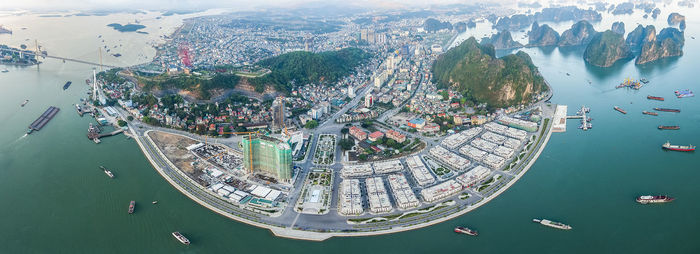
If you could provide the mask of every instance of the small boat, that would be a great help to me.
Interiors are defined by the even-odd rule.
[[[621,108],[617,106],[614,106],[614,108],[615,110],[621,112],[619,113],[627,114],[627,112]]]
[[[641,78],[640,81],[641,82],[645,84],[650,83],[648,82],[650,81],[645,78]]]
[[[694,93],[688,89],[684,89],[686,90],[679,90],[675,91],[677,98],[681,98],[692,97],[694,96]]]
[[[650,195],[646,195],[644,196],[640,196],[636,198],[636,202],[640,203],[641,204],[662,203],[672,202],[675,198],[664,195],[654,196]]]
[[[647,98],[648,99],[653,100],[664,101],[664,98],[662,97],[648,95]]]
[[[658,129],[663,130],[678,130],[681,128],[678,126],[667,126],[662,125],[658,126]]]
[[[30,101],[28,99],[24,101],[21,105],[21,107],[23,107]]]
[[[572,227],[568,225],[558,222],[551,221],[546,219],[533,219],[533,222],[542,224],[542,225],[550,227],[564,230],[568,230],[572,229]]]
[[[133,214],[135,207],[135,201],[132,200],[130,203],[128,210],[128,212],[129,214]]]
[[[641,113],[648,115],[658,116],[658,113],[646,111],[644,111]]]
[[[679,113],[680,111],[679,109],[675,109],[663,108],[654,108],[654,110],[659,111],[668,112],[672,112]]]
[[[455,233],[470,235],[473,236],[478,236],[478,232],[474,230],[464,227],[458,227],[454,228],[454,230]]]
[[[159,202],[157,201],[153,201],[152,204],[157,204]]]
[[[5,69],[0,72],[5,73],[9,72],[9,70]]]
[[[662,145],[662,148],[667,150],[678,151],[682,151],[687,152],[694,151],[696,147],[692,145],[685,146],[677,145],[671,145],[670,142],[667,141],[666,143]]]
[[[69,88],[72,83],[71,81],[68,81],[64,84],[63,89],[64,90],[65,90]]]
[[[172,234],[177,240],[186,245],[189,245],[190,243],[189,239],[188,239],[183,235],[179,232],[173,232]]]
[[[99,167],[106,173],[104,174],[107,174],[110,178],[114,178],[114,174],[109,170],[102,166]]]

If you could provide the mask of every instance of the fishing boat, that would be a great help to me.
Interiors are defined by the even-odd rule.
[[[133,201],[130,201],[130,206],[129,204],[128,212],[129,214],[133,214],[135,207],[135,201],[131,200]]]
[[[645,111],[641,112],[646,115],[649,115],[658,116],[658,113],[654,112]]]
[[[558,222],[551,221],[546,219],[533,219],[533,222],[542,224],[542,225],[558,229],[567,230],[573,229],[572,228],[572,227],[568,225]]]
[[[627,112],[621,108],[617,106],[614,106],[614,108],[615,110],[621,112],[619,113],[627,114]]]
[[[30,101],[28,99],[24,101],[21,105],[21,107],[23,107]]]
[[[458,227],[454,228],[454,230],[455,233],[470,235],[473,236],[478,236],[478,232],[474,230],[464,227]]]

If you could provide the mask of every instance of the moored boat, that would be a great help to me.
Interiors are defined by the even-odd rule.
[[[615,110],[620,112],[624,114],[627,114],[627,112],[621,108],[617,106],[614,106],[614,108]]]
[[[641,113],[648,115],[658,116],[658,113],[646,111],[644,111]]]
[[[685,90],[679,90],[675,91],[675,94],[677,97],[678,98],[693,97],[694,95],[694,93],[688,89],[683,89]]]
[[[677,130],[681,128],[678,126],[667,126],[661,125],[657,127],[659,128],[657,129],[666,130]]]
[[[130,203],[128,211],[129,214],[133,214],[135,207],[135,201],[132,200]]]
[[[478,236],[478,232],[474,230],[464,227],[458,227],[454,228],[454,230],[455,233],[470,235],[473,236]]]
[[[550,227],[564,230],[568,230],[572,229],[572,227],[568,225],[558,222],[551,221],[546,219],[533,219],[533,222],[542,224],[543,225]]]
[[[655,196],[651,195],[643,195],[645,196],[640,196],[636,198],[636,202],[640,203],[641,204],[662,203],[666,203],[675,200],[675,198],[664,195],[659,195]]]
[[[673,112],[678,113],[681,111],[678,109],[662,108],[654,108],[654,110],[658,111],[669,112]]]
[[[179,232],[173,232],[172,234],[177,240],[186,245],[189,245],[190,243],[189,239],[188,239],[183,235]]]
[[[664,98],[662,97],[648,95],[647,98],[648,99],[653,100],[664,101]]]
[[[671,145],[670,142],[667,141],[666,143],[662,145],[662,148],[667,150],[678,151],[683,151],[685,152],[694,151],[696,147],[692,145],[685,146],[677,145]]]

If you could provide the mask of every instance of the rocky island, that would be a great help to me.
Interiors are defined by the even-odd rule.
[[[619,34],[624,35],[625,33],[625,26],[623,22],[615,22],[612,24],[611,31],[612,31]]]
[[[685,16],[675,12],[668,15],[667,21],[669,25],[677,25],[685,21]]]
[[[598,33],[593,37],[591,41],[587,46],[584,52],[584,60],[590,64],[601,67],[609,67],[619,60],[631,58],[633,56],[629,47],[625,42],[625,40],[622,34],[608,30],[602,33]]]
[[[449,87],[480,102],[486,102],[489,106],[504,107],[523,104],[531,101],[534,96],[548,89],[543,78],[527,53],[521,51],[500,58],[496,58],[494,46],[490,45],[481,45],[472,37],[438,57],[431,69],[439,87]]]
[[[538,22],[534,22],[532,26],[531,30],[528,34],[529,41],[528,46],[534,47],[541,46],[555,46],[559,43],[560,35],[553,29],[549,26],[545,24],[540,26]]]
[[[496,50],[507,49],[511,49],[523,47],[521,43],[513,40],[510,31],[502,31],[493,35],[490,38],[486,37],[481,40],[481,44],[485,45],[491,43]]]
[[[580,21],[572,25],[572,27],[561,34],[560,40],[558,46],[571,46],[584,45],[588,44],[597,33],[593,27],[589,22],[584,20],[585,21]]]
[[[106,25],[116,30],[122,32],[135,32],[146,27],[146,26],[138,24],[129,24],[123,25],[116,23],[113,23]]]
[[[678,56],[682,56],[683,54],[682,48],[684,44],[684,36],[682,32],[675,28],[664,28],[657,36],[653,36],[644,40],[640,53],[635,62],[637,64],[643,64],[653,62],[663,58]]]

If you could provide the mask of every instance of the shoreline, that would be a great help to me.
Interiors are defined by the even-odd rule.
[[[233,220],[253,226],[270,230],[272,234],[278,237],[312,241],[323,241],[333,237],[346,237],[371,236],[395,233],[418,229],[430,226],[456,218],[482,206],[500,195],[508,189],[514,184],[532,167],[539,157],[546,146],[552,134],[551,129],[553,125],[549,123],[546,127],[546,136],[535,152],[521,171],[510,181],[504,186],[492,194],[475,204],[469,206],[464,209],[441,218],[416,225],[404,226],[383,230],[363,232],[317,232],[300,230],[287,227],[281,227],[258,222],[234,215],[214,206],[195,196],[177,183],[156,163],[156,159],[151,157],[145,146],[142,142],[151,142],[152,146],[156,151],[158,156],[161,161],[166,163],[175,170],[177,174],[182,174],[162,152],[147,134],[153,131],[161,131],[159,130],[147,130],[142,137],[138,136],[130,125],[130,132],[137,137],[135,139],[142,152],[159,174],[164,178],[179,191],[192,200],[210,210]],[[188,137],[177,133],[165,132],[170,134]],[[197,188],[202,189],[197,183],[193,183]],[[190,177],[184,176],[187,180],[191,182]]]

